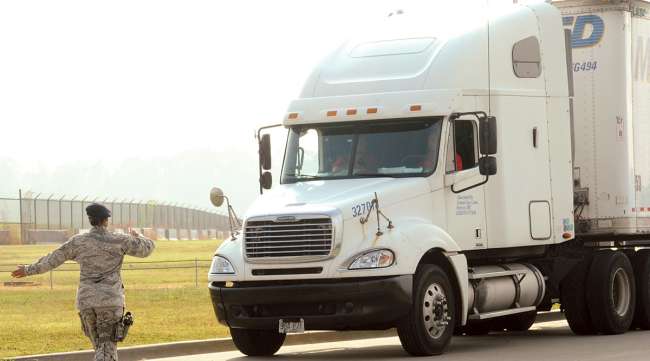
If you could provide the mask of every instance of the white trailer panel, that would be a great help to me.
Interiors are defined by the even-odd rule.
[[[650,231],[650,182],[642,182],[650,179],[650,147],[646,144],[650,131],[650,120],[648,112],[650,97],[647,69],[650,62],[646,48],[650,32],[648,12],[649,4],[645,1],[560,1],[554,3],[562,10],[564,26],[572,31],[574,97],[573,101],[575,154],[574,161],[574,185],[578,195],[585,195],[587,202],[582,205],[577,201],[578,232],[584,234],[606,233],[631,234]]]

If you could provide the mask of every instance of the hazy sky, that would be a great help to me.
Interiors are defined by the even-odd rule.
[[[164,155],[195,148],[223,149],[238,143],[253,146],[252,132],[257,126],[281,120],[289,101],[297,96],[304,80],[313,66],[351,32],[399,7],[403,1],[354,0],[302,1],[215,1],[4,1],[0,3],[0,155],[21,161],[37,160],[53,166],[72,160],[90,159],[119,160],[132,156]]]
[[[163,0],[95,1],[39,1],[5,0],[0,2],[0,160],[21,166],[23,170],[5,192],[13,192],[19,187],[46,192],[82,192],[78,187],[65,187],[67,180],[55,178],[59,169],[75,162],[99,161],[104,166],[124,167],[124,161],[130,159],[151,160],[177,159],[180,153],[199,149],[217,152],[233,149],[245,153],[249,163],[254,163],[256,148],[253,133],[258,126],[280,122],[290,101],[298,96],[303,82],[316,64],[346,38],[385,18],[391,11],[426,4],[438,7],[484,5],[487,0],[409,0],[307,0],[167,1]],[[238,172],[230,166],[228,174],[219,173],[237,185],[238,178],[255,176],[255,164],[240,164],[247,172]],[[108,196],[177,198],[164,189],[154,195],[127,194],[122,190]],[[248,199],[241,202],[245,207],[255,195],[255,179],[248,179]],[[35,182],[49,168],[49,178]],[[439,10],[422,14],[443,14]]]

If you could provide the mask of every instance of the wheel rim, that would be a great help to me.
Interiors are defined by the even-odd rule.
[[[423,301],[423,319],[425,327],[430,337],[436,339],[441,337],[445,331],[448,325],[448,321],[450,320],[447,299],[444,289],[437,283],[432,283],[427,289],[424,294]]]
[[[612,303],[614,305],[614,309],[617,314],[622,317],[622,316],[626,315],[629,309],[631,297],[631,287],[628,276],[626,272],[623,268],[618,268],[614,274],[611,291]]]

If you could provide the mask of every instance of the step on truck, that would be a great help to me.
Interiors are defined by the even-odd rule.
[[[278,184],[272,187],[270,135],[267,126],[258,132],[260,184],[261,195],[248,210],[240,226],[228,201],[233,234],[216,251],[209,274],[209,290],[218,321],[229,327],[235,345],[246,355],[272,355],[281,347],[287,333],[309,330],[363,330],[396,328],[403,348],[411,355],[443,354],[453,336],[528,330],[538,313],[559,304],[575,334],[620,334],[635,328],[650,329],[650,236],[650,2],[624,1],[568,1],[478,5],[455,10],[451,5],[434,10],[399,10],[337,48],[310,74],[298,99],[292,101],[281,125],[287,131],[286,145]],[[228,199],[217,187],[210,194],[216,207]]]

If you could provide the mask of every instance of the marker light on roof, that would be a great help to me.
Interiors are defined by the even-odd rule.
[[[372,108],[367,108],[367,114],[376,114],[378,112],[378,108],[374,107],[370,107]]]
[[[351,116],[355,115],[357,114],[357,110],[355,109],[347,109],[346,114],[346,115]]]
[[[410,107],[410,111],[414,112],[419,111],[421,111],[422,108],[421,105],[411,105]]]
[[[326,113],[328,117],[333,117],[337,115],[337,111],[335,110],[329,110],[331,111],[327,111],[327,113]]]
[[[297,113],[289,113],[288,115],[288,119],[293,120],[297,119],[299,114]]]

